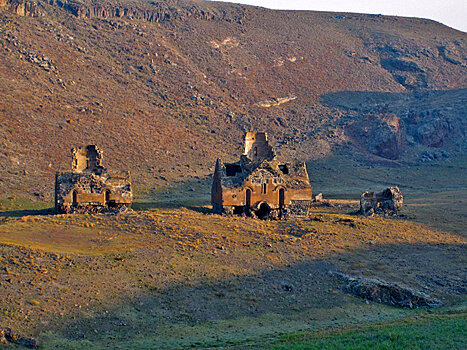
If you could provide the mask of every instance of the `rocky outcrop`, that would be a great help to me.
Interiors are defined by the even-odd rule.
[[[394,187],[390,187],[381,192],[365,192],[361,195],[360,204],[360,211],[363,215],[367,216],[371,216],[375,214],[392,215],[397,215],[398,211],[403,207],[403,196],[399,188],[396,186]]]
[[[347,283],[345,287],[346,291],[352,294],[370,301],[376,302],[398,307],[411,309],[421,307],[437,307],[442,305],[441,301],[435,298],[430,297],[428,294],[396,283],[390,283],[376,279],[360,277],[354,277],[346,274],[335,272],[330,272],[331,274],[339,277]]]
[[[444,58],[447,62],[457,65],[466,66],[466,59],[462,57],[462,55],[459,51],[459,49],[462,49],[462,45],[460,43],[456,42],[454,43],[441,46],[438,47],[439,53],[440,56]]]
[[[24,0],[0,0],[0,10],[7,11],[15,14],[19,16],[34,16],[42,14],[39,10],[38,3],[34,1]]]
[[[284,103],[297,99],[297,96],[291,95],[289,96],[284,97],[280,98],[274,98],[256,103],[256,106],[261,107],[268,108],[274,106],[278,106]]]
[[[382,67],[388,70],[393,71],[415,72],[423,72],[423,70],[419,67],[417,63],[409,60],[395,59],[391,58],[393,59],[385,59],[381,60],[381,63]]]
[[[244,8],[239,6],[222,9],[209,6],[201,2],[195,2],[179,0],[154,1],[150,2],[142,2],[132,5],[122,5],[118,3],[102,1],[92,1],[82,0],[78,1],[74,0],[51,0],[51,4],[53,4],[63,8],[79,18],[121,18],[125,17],[131,19],[145,20],[149,22],[161,22],[171,20],[182,19],[188,17],[192,17],[203,20],[224,20],[230,22],[242,23],[246,15]]]
[[[443,146],[444,141],[447,137],[451,130],[451,126],[447,120],[437,117],[436,118],[429,120],[422,124],[416,129],[415,136],[416,140],[420,143],[427,146],[432,147],[439,147]]]
[[[424,151],[421,155],[419,159],[422,162],[427,162],[439,160],[443,160],[448,158],[451,156],[449,152],[442,150],[434,149],[436,150],[430,150]]]
[[[404,122],[400,118],[393,114],[371,114],[361,119],[350,126],[349,130],[352,137],[356,142],[366,148],[369,152],[382,157],[394,160],[399,158],[404,147],[406,136],[406,130]]]

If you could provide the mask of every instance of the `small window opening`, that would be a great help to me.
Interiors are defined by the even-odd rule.
[[[289,171],[287,165],[283,164],[285,165],[279,165],[279,167],[280,171],[284,174],[289,174]]]
[[[234,164],[226,164],[226,175],[229,176],[236,176],[237,173],[241,173],[242,171],[242,169],[240,165]]]

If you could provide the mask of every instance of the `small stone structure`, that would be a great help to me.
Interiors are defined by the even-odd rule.
[[[55,213],[114,212],[120,211],[131,206],[132,200],[132,192],[130,175],[128,171],[110,171],[102,166],[102,153],[95,144],[72,149],[72,172],[57,172],[55,184]]]
[[[393,215],[397,215],[398,211],[403,207],[403,196],[399,188],[397,186],[393,187],[390,187],[381,192],[376,193],[374,192],[366,192],[361,195],[360,204],[360,212],[366,216],[370,216],[374,214]]]
[[[244,152],[239,161],[235,163],[224,163],[218,158],[215,168],[211,196],[214,213],[225,214],[251,215],[263,219],[276,219],[300,216],[306,216],[313,200],[312,195],[312,188],[310,184],[306,167],[304,162],[283,162],[278,160],[274,148],[268,144],[267,134],[263,132],[248,132],[245,137],[245,145]]]

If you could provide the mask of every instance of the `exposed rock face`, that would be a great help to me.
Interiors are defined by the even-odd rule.
[[[466,60],[462,57],[462,52],[459,52],[460,47],[459,43],[452,43],[438,47],[439,53],[440,56],[444,58],[447,62],[465,67],[467,65],[466,64],[462,62]]]
[[[404,147],[406,136],[406,129],[402,120],[394,114],[372,114],[374,115],[369,115],[353,124],[350,127],[350,131],[355,141],[356,141],[370,152],[376,155],[386,158],[394,160],[399,158]]]
[[[419,52],[414,48],[400,47],[389,44],[379,48],[381,55],[381,61],[380,61],[382,68],[388,70],[399,84],[410,90],[414,90],[427,87],[427,76],[425,71],[420,64],[419,58],[421,54],[426,55],[428,54]]]
[[[421,143],[430,147],[440,147],[443,145],[444,141],[450,132],[451,131],[451,127],[448,121],[440,118],[435,118],[430,120],[418,127],[415,134],[417,141]]]
[[[375,214],[393,215],[397,215],[398,211],[403,207],[403,196],[399,188],[397,186],[393,187],[390,187],[383,191],[378,193],[372,192],[366,192],[361,195],[360,204],[360,211],[363,215],[368,216]]]
[[[274,98],[256,103],[257,106],[267,108],[274,106],[278,106],[284,103],[297,99],[297,96],[290,95],[292,96],[289,96],[281,98]]]
[[[37,2],[25,0],[0,0],[0,10],[6,10],[15,14],[19,16],[30,16],[39,15],[40,13]]]
[[[431,297],[426,293],[410,288],[402,286],[396,283],[389,283],[377,279],[358,277],[353,277],[346,274],[333,272],[332,275],[336,275],[347,282],[345,289],[350,293],[370,301],[381,303],[393,306],[411,309],[421,307],[434,307],[441,306],[442,302],[440,300]]]
[[[145,20],[149,22],[161,22],[176,19],[182,19],[188,17],[193,17],[197,19],[210,20],[225,20],[229,22],[234,22],[241,23],[245,16],[245,12],[239,7],[231,7],[226,10],[221,10],[201,2],[194,3],[194,2],[179,0],[167,0],[163,1],[139,2],[133,6],[116,3],[108,1],[68,0],[51,0],[51,3],[63,8],[79,18],[128,18],[141,20]]]

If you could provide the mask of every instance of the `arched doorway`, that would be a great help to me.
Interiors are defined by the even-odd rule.
[[[249,189],[246,190],[245,207],[246,205],[247,209],[249,209],[251,205],[251,190]]]
[[[279,207],[282,208],[283,208],[285,201],[285,192],[284,188],[280,188],[279,191]]]
[[[271,209],[269,205],[266,203],[264,202],[260,204],[260,205],[256,211],[255,213],[258,218],[261,219],[266,219],[268,218],[271,211]]]
[[[108,206],[110,202],[110,199],[111,191],[107,189],[105,192],[105,205],[107,205]]]
[[[77,192],[75,189],[72,193],[72,206],[76,207],[78,203],[77,200]]]

